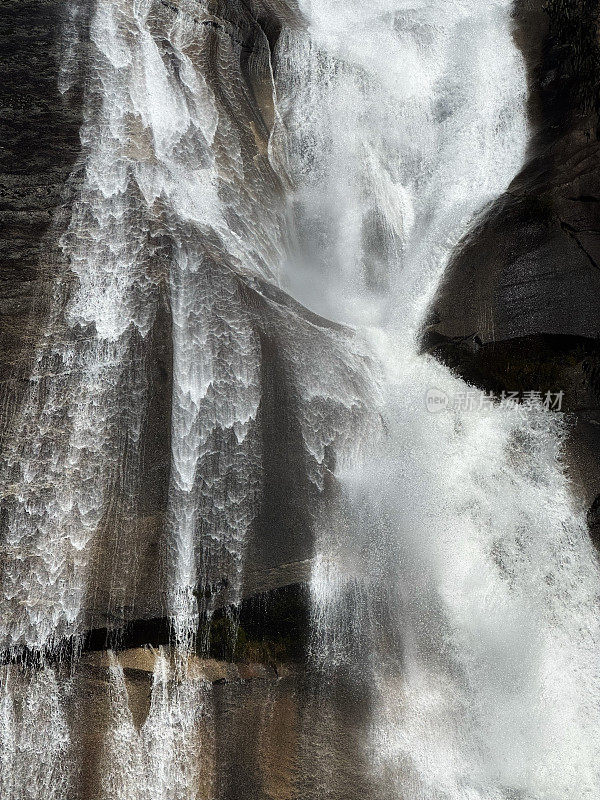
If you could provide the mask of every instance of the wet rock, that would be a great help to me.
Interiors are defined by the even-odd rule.
[[[446,274],[432,306],[431,330],[451,339],[479,336],[483,343],[551,335],[600,339],[600,317],[596,300],[600,286],[598,251],[600,240],[600,145],[598,141],[600,102],[597,91],[600,68],[597,3],[584,0],[571,4],[526,0],[517,6],[515,34],[526,58],[531,92],[530,113],[533,135],[525,167],[502,196],[464,240]]]
[[[22,433],[16,412],[23,405],[32,366],[49,327],[49,316],[65,300],[58,279],[69,274],[60,243],[82,175],[80,134],[90,58],[89,23],[94,3],[64,3],[57,0],[9,2],[1,8],[0,60],[6,77],[0,92],[3,107],[0,176],[4,186],[0,248],[0,440],[17,442]],[[133,336],[128,356],[131,365],[116,391],[127,405],[135,395],[144,406],[138,454],[133,438],[118,445],[123,457],[111,472],[110,497],[90,555],[83,621],[97,647],[116,637],[133,621],[136,635],[158,642],[164,637],[169,575],[164,570],[169,533],[168,502],[171,462],[171,422],[173,359],[170,300],[168,289],[168,245],[158,238],[153,241],[156,317],[148,337]],[[291,367],[280,356],[284,344],[275,319],[283,299],[265,300],[263,294],[240,280],[235,299],[252,316],[262,351],[262,398],[255,433],[262,440],[264,489],[249,539],[243,594],[248,596],[307,579],[312,551],[311,523],[304,511],[318,493],[308,473],[310,460],[297,422],[298,392]],[[203,52],[198,52],[221,116],[238,134],[247,192],[259,184],[265,202],[282,203],[280,182],[268,162],[267,146],[274,115],[270,57],[284,20],[292,25],[296,12],[288,2],[197,2],[193,0],[165,0],[154,5],[152,24],[168,29],[177,14],[208,31]],[[289,321],[285,334],[295,335],[292,317],[296,314],[298,331],[315,331],[313,316],[296,305],[292,313],[287,305],[282,312]],[[140,160],[149,152],[144,130],[132,119],[131,146]],[[214,276],[231,274],[217,244],[207,239],[206,250],[213,258]],[[214,442],[214,453],[227,451],[227,442]],[[65,331],[65,338],[90,335]]]
[[[600,176],[599,109],[600,50],[598,0],[558,1],[522,0],[515,8],[515,36],[527,63],[530,91],[529,112],[533,134],[526,165],[503,196],[496,201],[461,244],[440,285],[423,338],[423,347],[468,381],[491,391],[564,391],[564,410],[573,413],[568,453],[573,483],[585,504],[600,490],[600,447],[593,418],[600,409],[600,309]],[[481,344],[476,350],[467,344],[478,340]]]
[[[0,207],[0,438],[22,397],[24,383],[50,300],[51,284],[61,258],[56,229],[61,227],[60,209],[73,196],[73,181],[69,181],[80,149],[79,130],[82,119],[81,86],[63,94],[59,88],[59,64],[62,50],[67,46],[68,4],[54,0],[9,0],[0,6],[0,63],[4,77],[0,89],[0,136],[2,143],[0,154],[0,182],[2,186],[2,200]]]
[[[208,663],[222,665],[226,663],[265,664],[278,671],[281,665],[306,664],[308,655],[310,620],[310,594],[306,583],[284,584],[277,588],[250,595],[237,607],[220,608],[208,618],[201,618],[197,635],[197,648]],[[137,653],[147,644],[157,647],[175,645],[170,620],[166,617],[147,619],[132,619],[117,627],[113,618],[110,628],[93,628],[80,640],[72,643],[71,651],[82,649],[89,664],[106,667],[102,653],[111,647],[122,653]],[[22,653],[23,661],[30,660],[27,653]]]
[[[65,795],[74,800],[91,800],[118,792],[130,798],[145,781],[156,781],[166,794],[174,785],[193,796],[193,785],[199,785],[198,796],[214,800],[320,798],[326,788],[329,797],[350,800],[381,796],[365,743],[373,722],[364,699],[354,686],[320,679],[301,667],[280,672],[260,663],[238,664],[199,659],[174,652],[137,648],[116,653],[104,651],[84,656],[75,664],[24,669],[15,665],[2,668],[2,687],[10,685],[10,713],[5,716],[5,734],[15,743],[28,742],[42,760],[56,753],[40,780],[48,780],[48,769],[53,769],[51,787],[65,786]],[[323,740],[322,729],[331,733]],[[47,748],[59,742],[56,751]]]
[[[594,500],[589,509],[587,519],[591,535],[593,540],[597,546],[600,545],[600,493]]]

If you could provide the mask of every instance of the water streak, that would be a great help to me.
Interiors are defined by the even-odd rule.
[[[150,707],[145,720],[139,729],[134,722],[124,672],[118,660],[112,655],[109,671],[110,693],[110,718],[105,737],[101,763],[102,788],[100,796],[108,800],[194,800],[198,797],[211,797],[211,772],[214,759],[209,689],[210,684],[198,677],[179,682],[165,655],[161,653],[156,660],[152,682]]]
[[[540,409],[428,412],[424,399],[431,388],[455,397],[470,388],[417,349],[419,332],[436,286],[453,250],[479,212],[505,189],[523,163],[527,143],[525,70],[511,35],[511,3],[498,0],[436,4],[423,0],[327,3],[301,3],[309,23],[307,31],[289,33],[281,45],[277,90],[280,124],[273,137],[283,151],[281,161],[295,180],[299,253],[289,280],[295,294],[320,313],[360,326],[384,370],[379,404],[385,427],[334,469],[342,494],[322,519],[312,582],[314,631],[313,657],[329,677],[323,688],[330,693],[344,674],[376,690],[370,735],[374,767],[383,796],[421,798],[592,798],[598,794],[599,629],[597,607],[599,584],[596,560],[584,524],[575,507],[561,461],[562,422]]]
[[[462,236],[523,166],[527,143],[525,67],[512,38],[511,0],[300,0],[304,24],[284,27],[271,65],[267,38],[257,27],[252,45],[232,36],[232,26],[192,0],[95,0],[86,50],[78,40],[81,8],[72,4],[60,81],[64,92],[75,83],[84,49],[90,61],[74,204],[61,240],[65,264],[35,360],[29,391],[3,458],[0,647],[9,654],[36,651],[37,669],[3,668],[0,696],[0,786],[3,797],[60,800],[72,796],[73,744],[67,710],[73,677],[44,662],[98,619],[92,564],[114,543],[112,558],[125,561],[126,586],[112,585],[102,619],[124,619],[135,600],[144,433],[151,389],[147,367],[161,303],[168,307],[172,383],[168,497],[159,528],[161,597],[174,634],[176,653],[157,655],[145,721],[139,720],[126,669],[111,655],[99,790],[105,799],[178,800],[215,796],[212,690],[189,666],[200,620],[221,605],[238,606],[244,595],[248,546],[268,498],[265,446],[275,420],[296,429],[308,524],[316,524],[317,540],[311,584],[313,612],[312,662],[318,676],[306,704],[298,790],[304,798],[340,798],[352,789],[374,797],[446,800],[596,800],[600,786],[598,569],[585,525],[575,509],[562,462],[563,421],[538,407],[429,413],[424,399],[431,388],[453,397],[470,388],[418,349],[420,331],[440,277]],[[259,89],[242,80],[242,59],[249,73],[260,66],[268,105],[258,110]],[[350,712],[353,732],[332,743]]]

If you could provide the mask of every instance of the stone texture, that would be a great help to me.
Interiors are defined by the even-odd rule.
[[[79,152],[79,129],[81,122],[81,87],[64,96],[59,90],[59,63],[61,51],[65,45],[63,33],[66,29],[68,4],[54,0],[8,0],[0,5],[0,61],[3,77],[0,87],[0,183],[3,189],[0,204],[0,438],[22,395],[23,384],[48,305],[51,282],[60,260],[57,238],[62,222],[61,208],[68,203],[73,187],[68,183]]]
[[[574,2],[521,0],[515,9],[515,37],[527,60],[530,91],[529,113],[533,134],[526,165],[507,190],[463,241],[447,271],[433,303],[422,346],[472,383],[493,390],[564,390],[565,410],[574,414],[568,449],[570,470],[580,498],[587,506],[600,491],[600,441],[597,434],[597,413],[600,409],[600,147],[599,138],[600,81],[599,3],[595,0],[578,0]]]
[[[570,14],[562,3],[527,0],[518,5],[516,37],[526,56],[530,79],[530,119],[533,133],[527,164],[506,192],[464,241],[447,272],[434,303],[432,329],[448,338],[478,335],[483,342],[550,334],[600,338],[600,315],[596,300],[600,287],[600,186],[599,101],[596,87],[588,98],[581,84],[588,81],[597,87],[600,77],[600,45],[598,41],[598,4],[579,0],[570,13],[580,20],[580,27],[566,24]],[[579,65],[570,50],[587,46],[591,51],[583,66]],[[591,26],[595,35],[583,37]]]
[[[145,780],[144,768],[155,778],[172,767],[168,753],[160,763],[162,749],[150,749],[144,736],[144,726],[154,703],[165,703],[160,732],[169,747],[170,722],[177,719],[177,692],[184,682],[194,701],[185,707],[186,719],[195,719],[194,730],[186,733],[195,746],[189,754],[176,753],[195,762],[200,797],[212,800],[342,800],[381,797],[363,745],[372,722],[364,694],[358,684],[342,679],[320,679],[299,667],[279,671],[260,663],[229,663],[189,657],[185,677],[176,667],[176,654],[163,649],[158,671],[167,679],[151,695],[159,654],[157,650],[138,648],[111,654],[104,651],[83,656],[75,665],[58,667],[47,685],[58,684],[58,703],[71,743],[62,754],[61,774],[69,775],[69,800],[101,800],[113,789]],[[37,709],[29,688],[36,678],[35,668],[23,672],[17,667],[4,668],[3,677],[10,681],[15,704],[14,735],[18,745],[22,734],[42,748],[51,720],[30,715]],[[112,757],[107,747],[120,742],[119,758]],[[332,736],[323,739],[321,734],[329,729]],[[150,738],[157,731],[146,731]]]
[[[38,0],[8,1],[0,6],[0,63],[3,67],[0,169],[2,188],[0,248],[0,438],[19,437],[17,409],[24,401],[31,365],[48,324],[49,312],[57,305],[56,278],[68,270],[59,244],[78,185],[82,158],[79,130],[82,122],[90,14],[94,4],[89,1]],[[169,301],[164,287],[157,300],[158,313],[149,337],[132,342],[131,369],[147,387],[134,514],[118,495],[118,486],[125,483],[125,463],[116,471],[114,494],[91,556],[85,624],[93,629],[119,628],[129,621],[162,619],[165,606],[164,577],[162,573],[171,452],[172,340]],[[269,299],[240,279],[237,291],[241,302],[252,310],[263,353],[262,396],[259,425],[264,444],[264,500],[253,530],[247,556],[246,596],[306,579],[312,547],[311,525],[305,513],[315,490],[307,476],[306,453],[295,417],[296,391],[289,368],[281,361],[277,325],[277,307],[291,315],[284,294]],[[256,174],[274,196],[281,189],[265,155],[273,114],[270,50],[276,42],[283,18],[292,25],[295,13],[288,2],[161,0],[157,15],[166,25],[174,14],[186,14],[215,32],[200,57],[206,61],[207,79],[219,104],[219,113],[228,115],[242,142],[245,173],[250,184]],[[296,306],[299,328],[314,327],[315,318]],[[235,81],[221,74],[222,60],[237,63]],[[214,271],[224,269],[215,259]],[[127,380],[119,391],[128,392]]]

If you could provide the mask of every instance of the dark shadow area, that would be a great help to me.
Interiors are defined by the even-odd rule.
[[[271,665],[288,662],[301,663],[306,662],[310,624],[310,599],[308,587],[303,583],[284,587],[257,595],[243,602],[235,609],[230,607],[219,609],[211,618],[201,621],[197,641],[207,640],[205,627],[209,628],[210,650],[201,656],[229,662],[253,662]],[[79,654],[107,650],[121,651],[150,645],[154,647],[175,645],[170,618],[161,618],[133,621],[118,629],[96,628],[79,637],[58,643],[46,652],[24,648],[0,655],[0,664],[19,663],[29,666],[41,664],[73,661]]]

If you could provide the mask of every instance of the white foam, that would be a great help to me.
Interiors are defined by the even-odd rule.
[[[379,695],[371,724],[372,758],[382,796],[454,800],[595,798],[600,788],[598,722],[600,633],[596,604],[600,588],[596,558],[562,468],[560,419],[540,409],[427,412],[425,396],[432,389],[451,397],[470,389],[432,359],[418,354],[417,333],[452,250],[484,206],[505,190],[523,163],[527,144],[525,67],[512,39],[511,2],[307,1],[300,4],[309,21],[308,30],[286,34],[280,46],[277,91],[280,121],[272,142],[295,183],[299,253],[288,280],[295,295],[321,314],[359,326],[381,365],[380,390],[372,397],[383,417],[383,429],[373,426],[335,470],[343,496],[322,520],[312,581],[315,632],[312,655],[327,670],[352,667],[369,676]],[[311,451],[329,441],[327,428],[317,424]]]

